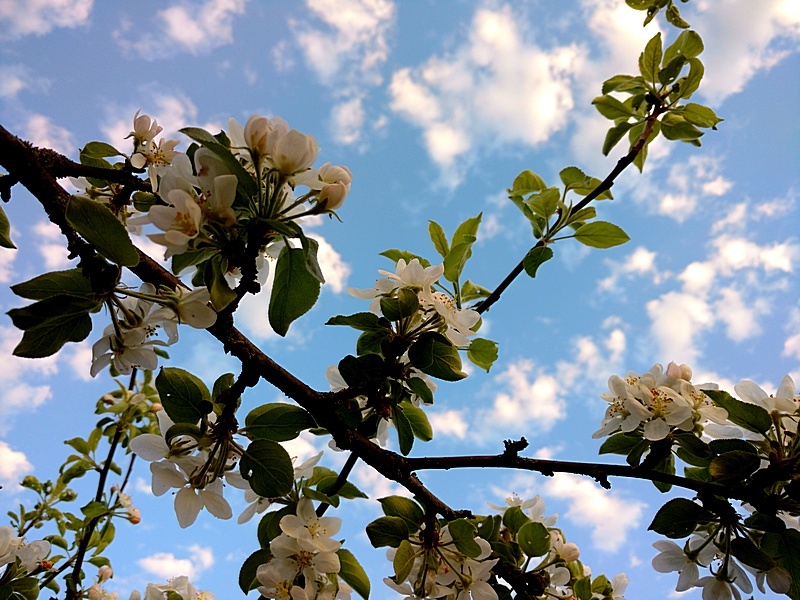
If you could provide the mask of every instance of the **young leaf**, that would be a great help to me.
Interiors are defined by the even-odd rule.
[[[446,257],[449,252],[449,245],[446,234],[441,226],[437,222],[430,220],[428,230],[432,242],[436,250],[443,258]]]
[[[482,213],[479,213],[476,217],[472,217],[467,219],[458,226],[452,238],[452,246],[464,243],[471,244],[475,242],[477,238],[477,234],[482,218]]]
[[[409,402],[402,402],[402,411],[408,420],[413,434],[418,439],[425,442],[430,441],[433,437],[433,431],[430,423],[424,410],[415,406]]]
[[[655,84],[657,81],[657,74],[662,58],[662,46],[661,33],[659,32],[649,41],[639,58],[639,63],[640,73],[646,81]]]
[[[94,245],[101,254],[117,265],[132,267],[138,264],[139,260],[138,251],[132,243],[125,227],[104,205],[90,199],[79,196],[71,196],[66,208],[65,216],[68,222],[81,236]]]
[[[603,155],[608,155],[611,150],[625,135],[633,126],[635,124],[623,121],[608,130],[603,144],[602,151]]]
[[[422,267],[426,267],[430,266],[430,261],[422,257],[407,251],[404,251],[396,249],[389,249],[380,253],[380,255],[384,256],[396,263],[401,259],[405,260],[407,264],[416,258]]]
[[[403,540],[398,547],[393,560],[393,565],[396,581],[403,581],[407,578],[411,571],[416,557],[416,553],[408,540]]]
[[[546,246],[535,246],[527,253],[523,259],[523,266],[526,272],[530,277],[535,278],[538,268],[545,262],[552,259],[554,254],[552,249]]]
[[[768,411],[757,405],[743,402],[734,398],[725,391],[717,390],[703,390],[703,392],[713,400],[715,404],[725,409],[728,413],[728,419],[734,424],[751,431],[763,434],[767,432],[772,426],[772,420]]]
[[[383,325],[379,323],[379,317],[373,313],[364,312],[346,316],[340,315],[330,318],[325,325],[335,325],[348,326],[361,331],[367,331],[373,329],[389,329],[389,324],[385,322]]]
[[[593,99],[592,103],[603,116],[611,120],[622,119],[626,119],[633,116],[633,111],[615,97],[608,95],[603,95]]]
[[[472,251],[471,249],[473,242],[462,242],[452,246],[449,253],[444,259],[444,277],[449,281],[454,283],[457,282],[467,261],[471,257]]]
[[[472,363],[488,372],[498,357],[498,343],[484,338],[474,338],[471,342],[467,350],[467,356]]]
[[[475,540],[476,529],[474,525],[465,519],[457,519],[448,523],[448,529],[453,539],[456,548],[464,555],[470,558],[474,558],[480,555],[482,551],[481,547]]]
[[[630,239],[626,233],[618,226],[608,222],[602,221],[595,221],[581,226],[574,235],[577,240],[587,246],[599,248],[608,248],[623,244]]]
[[[424,513],[421,507],[411,499],[400,496],[390,496],[378,499],[386,516],[400,517],[406,521],[409,526],[410,531],[414,532],[418,530],[419,526],[423,519]]]
[[[525,196],[533,192],[537,192],[547,187],[542,178],[530,170],[526,170],[519,174],[515,179],[509,192],[513,196]]]
[[[517,540],[521,548],[526,555],[530,557],[539,557],[544,555],[550,550],[551,540],[548,530],[540,522],[528,522],[519,529],[517,536]]]
[[[299,248],[284,247],[279,256],[277,263],[272,293],[269,306],[269,322],[273,329],[281,336],[285,336],[291,323],[299,317],[308,312],[315,303],[320,293],[320,282],[309,273],[305,261],[305,252]]]

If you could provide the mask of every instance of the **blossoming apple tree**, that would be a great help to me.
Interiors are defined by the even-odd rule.
[[[567,239],[598,249],[624,244],[629,237],[620,227],[598,218],[597,202],[610,198],[614,179],[631,164],[643,169],[649,144],[658,136],[699,146],[702,134],[722,121],[710,108],[689,101],[703,79],[702,42],[671,0],[627,0],[650,21],[662,12],[673,28],[669,42],[657,34],[640,53],[638,74],[609,77],[593,104],[611,123],[602,152],[627,139],[629,151],[602,181],[568,165],[554,184],[527,170],[512,181],[507,194],[531,226],[532,246],[513,271],[491,291],[466,277],[482,215],[467,219],[449,234],[433,220],[428,228],[434,251],[426,256],[395,248],[381,253],[395,263],[369,287],[350,291],[370,304],[360,313],[332,316],[327,324],[356,330],[355,349],[327,370],[331,391],[316,391],[275,362],[233,326],[241,299],[259,292],[270,268],[275,274],[266,311],[272,328],[281,336],[315,304],[324,280],[317,257],[318,243],[304,232],[305,216],[339,216],[352,182],[349,168],[321,162],[315,138],[291,128],[283,119],[255,115],[216,134],[192,127],[181,130],[191,142],[182,152],[178,140],[162,139],[156,119],[136,113],[127,149],[90,141],[75,162],[51,150],[33,147],[0,127],[0,194],[7,203],[17,183],[30,190],[60,230],[77,268],[43,274],[11,287],[15,294],[33,302],[7,313],[22,335],[14,354],[39,359],[92,335],[94,313],[109,324],[93,337],[91,375],[115,377],[117,386],[97,402],[98,422],[87,436],[66,440],[73,451],[53,480],[25,477],[21,484],[38,496],[33,508],[22,507],[0,531],[0,600],[63,594],[67,600],[117,598],[103,587],[113,572],[104,551],[114,539],[116,523],[142,520],[126,489],[135,458],[148,462],[155,496],[174,493],[174,510],[180,527],[191,527],[202,509],[223,520],[233,517],[226,495],[243,493],[248,505],[238,522],[260,515],[258,535],[237,579],[243,593],[256,589],[264,598],[307,600],[370,595],[371,584],[357,558],[337,538],[342,519],[330,515],[343,501],[366,496],[347,478],[359,459],[406,489],[409,495],[378,498],[384,514],[365,528],[373,547],[389,549],[385,584],[405,597],[495,600],[502,598],[622,598],[628,578],[593,574],[566,533],[545,513],[544,500],[511,497],[488,512],[444,503],[419,474],[429,470],[474,467],[582,474],[608,487],[610,477],[642,478],[667,494],[673,487],[691,491],[693,498],[671,498],[658,510],[649,528],[662,535],[652,567],[659,572],[678,572],[677,591],[701,587],[704,600],[737,597],[757,589],[800,598],[800,477],[799,398],[788,375],[773,395],[746,380],[734,387],[740,400],[710,384],[694,382],[689,366],[675,364],[609,378],[608,408],[594,437],[605,438],[600,452],[624,455],[628,465],[541,460],[525,457],[526,439],[509,440],[496,456],[412,456],[415,441],[429,442],[433,435],[425,410],[434,400],[438,383],[465,380],[464,358],[488,371],[499,354],[497,342],[479,337],[482,316],[522,272],[533,278]],[[211,382],[168,364],[166,348],[178,342],[181,325],[206,330],[242,367]],[[307,431],[329,438],[331,449],[349,454],[339,473],[319,465],[321,454],[297,465],[281,444]],[[181,576],[167,582],[146,584],[145,599],[213,599]],[[292,402],[263,404],[242,415],[241,399],[263,378]],[[162,268],[130,241],[145,231],[171,261],[171,272]],[[78,500],[72,480],[97,474],[96,495]],[[0,246],[13,248],[8,219],[0,209]],[[56,181],[67,176],[80,191],[72,196]],[[32,540],[31,532],[45,525],[51,533]],[[134,287],[122,282],[127,272],[142,281]],[[111,471],[123,481],[109,487]],[[385,448],[391,436],[400,453]]]

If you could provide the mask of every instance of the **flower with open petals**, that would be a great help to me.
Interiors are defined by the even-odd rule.
[[[341,519],[334,517],[317,517],[312,501],[307,498],[301,498],[297,506],[296,515],[285,515],[280,522],[280,528],[284,533],[292,538],[305,540],[311,543],[317,550],[325,552],[334,552],[339,549],[341,543],[330,538],[341,529]]]

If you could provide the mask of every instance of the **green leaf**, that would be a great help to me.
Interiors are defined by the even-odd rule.
[[[449,245],[446,234],[441,226],[437,222],[430,220],[428,229],[430,238],[436,250],[443,258],[446,257],[449,252]]]
[[[305,252],[301,249],[284,247],[279,256],[276,267],[275,276],[269,307],[269,321],[273,329],[281,336],[285,336],[291,323],[312,308],[320,294],[320,282],[308,272],[305,262]]]
[[[464,242],[453,245],[444,260],[444,277],[449,281],[455,283],[457,282],[467,261],[472,256],[472,246],[473,242]]]
[[[681,17],[680,12],[677,6],[673,4],[670,4],[665,12],[665,16],[667,21],[674,26],[680,28],[687,28],[691,25]]]
[[[671,140],[689,142],[696,142],[704,133],[696,127],[674,113],[670,113],[662,120],[661,127],[661,131],[665,138]]]
[[[682,116],[690,123],[697,126],[706,128],[710,127],[714,129],[717,124],[723,120],[716,115],[713,110],[705,106],[694,103],[688,103],[683,107]]]
[[[420,256],[407,251],[403,251],[396,249],[389,249],[380,253],[380,255],[384,256],[396,263],[401,259],[405,260],[406,264],[410,263],[412,259],[417,259],[422,267],[426,267],[430,266],[430,262],[426,259]]]
[[[324,276],[320,267],[317,256],[319,244],[317,240],[305,236],[301,234],[300,238],[305,255],[305,262],[307,271],[321,284],[325,282]]]
[[[436,332],[425,332],[412,344],[408,351],[408,355],[412,365],[429,375],[447,381],[457,381],[468,376],[461,369],[461,361],[458,351],[446,337]]]
[[[357,498],[368,499],[367,495],[350,482],[346,481],[336,493],[337,496],[348,499],[353,499]],[[325,494],[330,496],[332,488],[336,483],[339,477],[334,475],[334,476],[323,478],[317,485],[317,490]]]
[[[547,246],[535,246],[527,253],[523,259],[523,266],[526,272],[530,277],[535,278],[538,268],[545,262],[553,258],[554,253],[552,249]]]
[[[262,548],[252,553],[244,562],[239,572],[238,583],[241,590],[245,594],[261,585],[256,576],[258,567],[268,562],[272,556],[271,552],[267,549]]]
[[[174,274],[178,275],[186,269],[190,267],[201,263],[212,258],[219,253],[219,248],[204,248],[200,250],[190,250],[180,254],[173,255],[171,259],[171,269]]]
[[[632,110],[616,98],[610,95],[603,95],[593,99],[592,103],[601,114],[608,119],[614,120],[619,119],[627,119],[633,115]]]
[[[486,288],[473,283],[469,279],[461,285],[461,298],[462,302],[469,302],[469,301],[481,298],[485,298],[491,295],[491,291]]]
[[[411,571],[416,557],[416,552],[408,540],[403,540],[398,547],[393,560],[393,565],[395,576],[395,581],[403,581],[407,578]]]
[[[602,151],[603,155],[608,155],[611,150],[621,140],[634,124],[624,121],[617,124],[608,130],[603,144]]]
[[[549,532],[543,524],[538,522],[528,522],[521,527],[517,534],[517,541],[525,554],[530,557],[538,557],[547,554],[550,548],[551,542]]]
[[[409,402],[403,402],[401,405],[403,413],[407,419],[411,427],[414,436],[424,442],[430,441],[433,437],[433,431],[427,416],[423,410],[415,406]]]
[[[519,196],[524,196],[534,192],[541,191],[547,187],[545,183],[540,176],[529,170],[525,170],[518,175],[513,182],[512,187],[509,191],[510,195]]]
[[[767,571],[776,566],[776,561],[757,546],[749,539],[745,537],[739,537],[731,540],[730,546],[733,556],[743,563],[760,571]]]
[[[367,354],[381,354],[383,345],[389,338],[389,330],[385,329],[363,331],[357,341],[356,348],[357,354],[360,356]]]
[[[316,427],[316,423],[309,413],[300,407],[285,403],[268,403],[253,409],[247,416],[245,420],[246,432],[248,437],[279,442],[291,440],[297,438],[302,430]]]
[[[577,579],[573,586],[573,591],[578,600],[592,600],[591,580],[591,576],[585,576]]]
[[[230,173],[236,174],[239,186],[249,198],[254,196],[258,193],[257,184],[252,175],[243,167],[239,161],[226,146],[222,145],[219,140],[208,132],[200,128],[190,127],[179,130],[183,133],[210,150],[221,160]]]
[[[365,331],[376,329],[389,329],[389,323],[385,321],[381,322],[379,317],[373,313],[367,312],[362,312],[346,316],[340,315],[330,318],[325,325],[331,325],[348,326],[358,330]]]
[[[214,383],[212,389],[212,399],[217,400],[222,393],[233,386],[235,382],[235,377],[233,373],[224,373],[217,378]]]
[[[662,58],[662,46],[661,33],[659,32],[648,42],[644,50],[639,57],[639,63],[640,73],[646,81],[655,84],[657,81],[657,74]]]
[[[350,551],[341,547],[337,552],[340,564],[340,570],[338,574],[357,593],[365,600],[368,600],[371,589],[369,578],[361,565]]]
[[[397,548],[403,540],[408,540],[409,534],[409,530],[404,519],[393,516],[383,516],[373,521],[366,526],[366,533],[372,545],[377,548],[387,546]]]
[[[101,158],[117,156],[125,156],[111,145],[100,141],[93,141],[86,144],[80,151],[80,155],[95,158]]]
[[[266,512],[260,521],[257,530],[257,536],[262,549],[268,549],[271,541],[282,533],[279,523],[282,518],[287,515],[296,513],[296,504],[291,504],[282,508],[277,511]]]
[[[414,440],[413,430],[409,421],[404,411],[397,407],[393,415],[394,424],[397,430],[399,447],[401,454],[407,456],[410,452],[413,446]]]
[[[498,343],[484,338],[474,338],[471,342],[467,350],[467,356],[471,362],[480,368],[484,369],[488,373],[491,367],[498,358]]]
[[[704,67],[701,61],[695,57],[688,60],[690,67],[688,76],[678,81],[680,90],[679,88],[681,98],[688,99],[698,88],[704,76]]]
[[[22,283],[12,285],[11,289],[15,294],[24,298],[35,300],[44,300],[51,297],[60,295],[69,296],[79,296],[93,298],[94,294],[89,279],[85,277],[80,269],[71,269],[69,270],[52,272],[41,275]]]
[[[489,515],[491,516],[476,517],[478,521],[477,532],[478,536],[490,542],[495,542],[500,539],[500,535],[502,519],[501,515]]]
[[[165,367],[160,370],[155,382],[162,404],[168,415],[174,423],[184,423],[195,424],[208,413],[202,404],[210,401],[210,394],[208,388],[199,378],[185,370],[174,367]]]
[[[769,551],[769,554],[775,558],[779,565],[787,570],[791,578],[791,585],[787,594],[790,598],[795,599],[800,598],[800,532],[793,529],[787,529],[779,533],[766,533],[762,542],[762,548]]]
[[[251,443],[243,454],[239,464],[241,474],[257,495],[267,498],[274,498],[282,496],[290,492],[294,483],[294,472],[291,458],[283,447],[276,442],[260,439]]]
[[[367,354],[357,357],[348,354],[339,362],[338,366],[341,376],[350,387],[381,381],[384,377],[385,366],[382,358],[375,354]]]
[[[12,309],[7,313],[16,327],[24,331],[22,339],[13,351],[14,355],[26,358],[41,358],[55,354],[66,342],[81,342],[91,333],[92,323],[88,313],[96,310],[101,304],[93,300],[71,296],[54,296],[22,308]]]
[[[173,439],[180,436],[189,436],[197,440],[201,439],[203,437],[200,429],[197,425],[188,423],[176,423],[168,428],[164,435],[165,440],[169,446]]]
[[[412,393],[419,397],[421,402],[425,404],[432,404],[434,401],[433,393],[425,381],[418,377],[412,377],[405,381],[405,383]]]
[[[505,511],[503,515],[503,524],[514,533],[518,533],[521,528],[527,523],[531,522],[531,521],[518,506],[512,506]]]
[[[713,400],[716,405],[725,409],[728,413],[728,419],[733,423],[750,431],[764,434],[772,427],[772,420],[768,411],[761,407],[754,404],[743,402],[734,398],[725,391],[717,390],[703,390],[703,392]]]
[[[619,432],[612,435],[603,442],[598,452],[600,454],[605,454],[612,453],[627,456],[633,448],[639,444],[641,438],[621,432]]]
[[[733,480],[742,480],[750,476],[760,467],[761,459],[758,455],[750,452],[736,450],[728,452],[714,458],[708,467],[710,473],[715,480],[720,480],[724,481]]]
[[[452,246],[454,247],[460,244],[471,244],[475,242],[477,238],[477,234],[482,218],[482,213],[479,213],[477,216],[469,218],[462,222],[457,228],[452,239]]]
[[[105,206],[90,199],[79,196],[71,196],[66,208],[65,216],[68,222],[79,234],[96,247],[99,252],[113,263],[123,266],[132,267],[137,265],[139,261],[138,251],[133,244],[125,227]]]
[[[687,536],[694,532],[698,525],[703,522],[707,522],[712,516],[707,510],[690,500],[682,498],[676,498],[669,501],[659,509],[648,529],[673,539],[682,538]]]
[[[482,551],[480,546],[475,540],[476,529],[474,525],[465,519],[457,519],[448,523],[448,529],[453,539],[455,545],[460,553],[470,558],[475,558],[480,555]]]
[[[1,206],[0,209],[0,247],[11,249],[17,248],[10,238],[10,222],[5,212]]]
[[[663,61],[664,66],[668,65],[671,61],[680,56],[690,59],[695,58],[701,54],[704,50],[704,45],[701,36],[695,31],[690,30],[681,32],[673,42],[667,48],[664,52]]]
[[[598,248],[609,248],[623,244],[630,239],[626,233],[618,226],[608,222],[602,221],[595,221],[581,226],[574,235],[575,239],[587,246]]]
[[[378,499],[386,516],[398,517],[403,519],[411,532],[417,531],[424,517],[424,512],[420,506],[411,499],[400,496],[390,496]]]
[[[420,303],[417,292],[409,288],[400,288],[395,297],[384,297],[380,298],[380,305],[383,316],[390,321],[398,321],[413,316],[419,311]]]
[[[633,87],[641,87],[643,83],[642,77],[622,74],[618,74],[606,80],[602,85],[602,94],[605,95],[618,90],[625,91]]]
[[[217,254],[209,261],[205,263],[205,284],[209,291],[213,307],[217,311],[221,311],[237,298],[236,292],[231,289],[225,276],[227,269],[227,261],[222,255]]]

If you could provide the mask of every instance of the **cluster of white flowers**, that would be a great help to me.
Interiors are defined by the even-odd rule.
[[[138,292],[119,290],[128,296],[122,299],[115,297],[116,310],[112,315],[112,323],[105,328],[102,336],[92,347],[93,360],[90,372],[93,378],[111,363],[120,374],[129,374],[134,367],[149,370],[156,369],[158,358],[155,349],[175,343],[178,338],[177,325],[182,323],[201,329],[211,326],[216,320],[216,313],[208,304],[211,296],[205,286],[189,291],[179,288],[174,292],[163,292],[158,295],[153,284],[144,283]],[[160,328],[166,333],[166,341],[155,337]]]
[[[257,588],[262,597],[283,600],[331,600],[338,598],[349,600],[351,589],[337,578],[341,567],[337,551],[341,546],[341,542],[331,539],[341,528],[341,519],[334,517],[317,517],[312,501],[302,497],[297,504],[296,515],[285,515],[280,522],[281,533],[270,542],[271,560],[257,569],[257,578],[261,585]]]
[[[187,576],[181,576],[170,579],[164,584],[159,584],[149,583],[145,591],[144,600],[171,600],[177,596],[183,600],[215,600],[215,595],[210,592],[196,589]],[[131,593],[129,600],[142,600],[142,596],[137,590]]]
[[[18,559],[28,574],[32,572],[41,566],[50,552],[51,546],[49,542],[44,540],[37,540],[32,542],[26,543],[24,538],[16,536],[14,530],[8,526],[2,526],[0,529],[0,566],[14,563]]]
[[[723,425],[727,423],[727,411],[714,405],[701,390],[706,389],[717,389],[717,384],[705,384],[695,385],[691,383],[692,371],[687,365],[680,365],[670,362],[665,372],[660,364],[654,365],[648,372],[641,375],[631,371],[624,378],[614,375],[608,381],[610,392],[600,396],[609,403],[600,429],[593,434],[594,439],[620,431],[627,433],[633,431],[643,424],[643,435],[647,440],[656,441],[665,438],[673,427],[686,431],[702,432],[708,428],[708,421]]]
[[[362,289],[348,288],[348,292],[356,298],[372,300],[370,310],[376,314],[380,314],[380,299],[391,295],[401,288],[413,290],[418,296],[420,304],[420,311],[408,326],[415,329],[422,324],[424,329],[437,330],[443,329],[446,336],[456,347],[463,347],[469,344],[468,338],[475,335],[474,327],[480,319],[479,312],[469,309],[459,309],[452,298],[444,291],[435,291],[434,287],[444,272],[444,264],[423,267],[416,257],[407,263],[404,259],[397,260],[395,273],[379,270],[386,277],[377,280],[373,288]]]
[[[427,532],[424,525],[420,531],[418,540],[409,540],[416,548],[413,565],[404,581],[396,581],[392,578],[385,578],[384,582],[392,589],[409,598],[442,598],[464,600],[498,600],[498,595],[488,582],[492,575],[491,571],[499,559],[489,559],[492,552],[489,542],[477,536],[474,540],[480,548],[480,553],[473,558],[467,557],[457,550],[447,525],[435,532]],[[387,553],[387,559],[393,562],[397,549],[391,548]]]
[[[180,141],[174,139],[166,140],[162,139],[156,142],[155,138],[163,129],[155,119],[151,119],[148,115],[140,115],[140,111],[136,111],[133,121],[133,130],[127,137],[133,138],[134,144],[134,151],[130,158],[130,162],[133,167],[139,169],[148,167],[149,175],[153,189],[156,189],[158,176],[172,161],[178,153],[174,150]]]
[[[184,528],[193,524],[201,510],[205,508],[213,515],[221,519],[229,519],[232,515],[232,509],[223,495],[223,480],[216,474],[222,472],[228,483],[241,489],[249,489],[249,485],[233,467],[239,456],[214,457],[214,461],[224,461],[223,465],[210,468],[208,452],[189,436],[177,436],[167,443],[166,434],[174,424],[165,411],[161,410],[157,414],[161,435],[143,434],[131,439],[130,449],[141,458],[151,463],[153,495],[161,496],[171,489],[178,489],[174,503],[175,510],[180,526]]]

